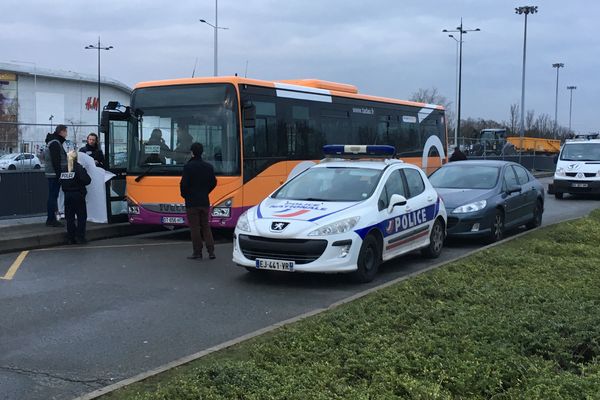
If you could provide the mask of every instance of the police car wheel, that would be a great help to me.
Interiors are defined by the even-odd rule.
[[[359,254],[357,263],[358,269],[351,275],[356,282],[363,283],[367,283],[372,281],[377,273],[381,260],[381,251],[377,240],[374,235],[368,235],[363,241]]]
[[[442,249],[445,237],[443,224],[440,220],[436,220],[432,228],[430,235],[430,243],[427,247],[422,250],[422,255],[428,258],[436,258],[440,256]]]

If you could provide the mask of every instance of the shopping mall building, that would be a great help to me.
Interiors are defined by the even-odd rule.
[[[117,101],[128,106],[131,89],[122,83],[106,77],[100,78],[101,98],[101,106],[98,100],[98,77],[74,72],[45,69],[34,64],[0,63],[0,154],[15,152],[39,152],[43,145],[47,132],[52,131],[57,124],[66,124],[69,128],[69,139],[79,147],[89,132],[97,132],[98,108],[110,101]]]

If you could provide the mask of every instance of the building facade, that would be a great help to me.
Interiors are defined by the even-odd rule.
[[[101,98],[98,102],[98,77],[71,72],[39,68],[35,65],[24,65],[0,62],[0,154],[18,152],[26,152],[39,153],[44,146],[44,141],[47,133],[52,132],[57,123],[69,126],[69,139],[75,147],[80,147],[90,132],[98,132],[98,110],[109,101],[117,101],[124,105],[129,105],[131,89],[118,81],[105,77],[100,78]]]

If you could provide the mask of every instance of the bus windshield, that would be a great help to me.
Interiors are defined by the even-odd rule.
[[[191,158],[190,147],[193,142],[203,143],[204,148],[203,159],[213,165],[216,175],[240,175],[240,159],[237,98],[235,88],[229,84],[207,84],[203,85],[179,85],[136,89],[132,97],[131,107],[139,117],[132,127],[129,137],[129,172],[133,173],[156,172],[181,174],[182,167]]]

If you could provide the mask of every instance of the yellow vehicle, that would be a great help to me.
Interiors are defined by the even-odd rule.
[[[527,137],[523,137],[521,142],[521,137],[509,137],[505,139],[514,146],[517,151],[522,150],[523,152],[538,153],[559,153],[561,145],[561,140]]]

